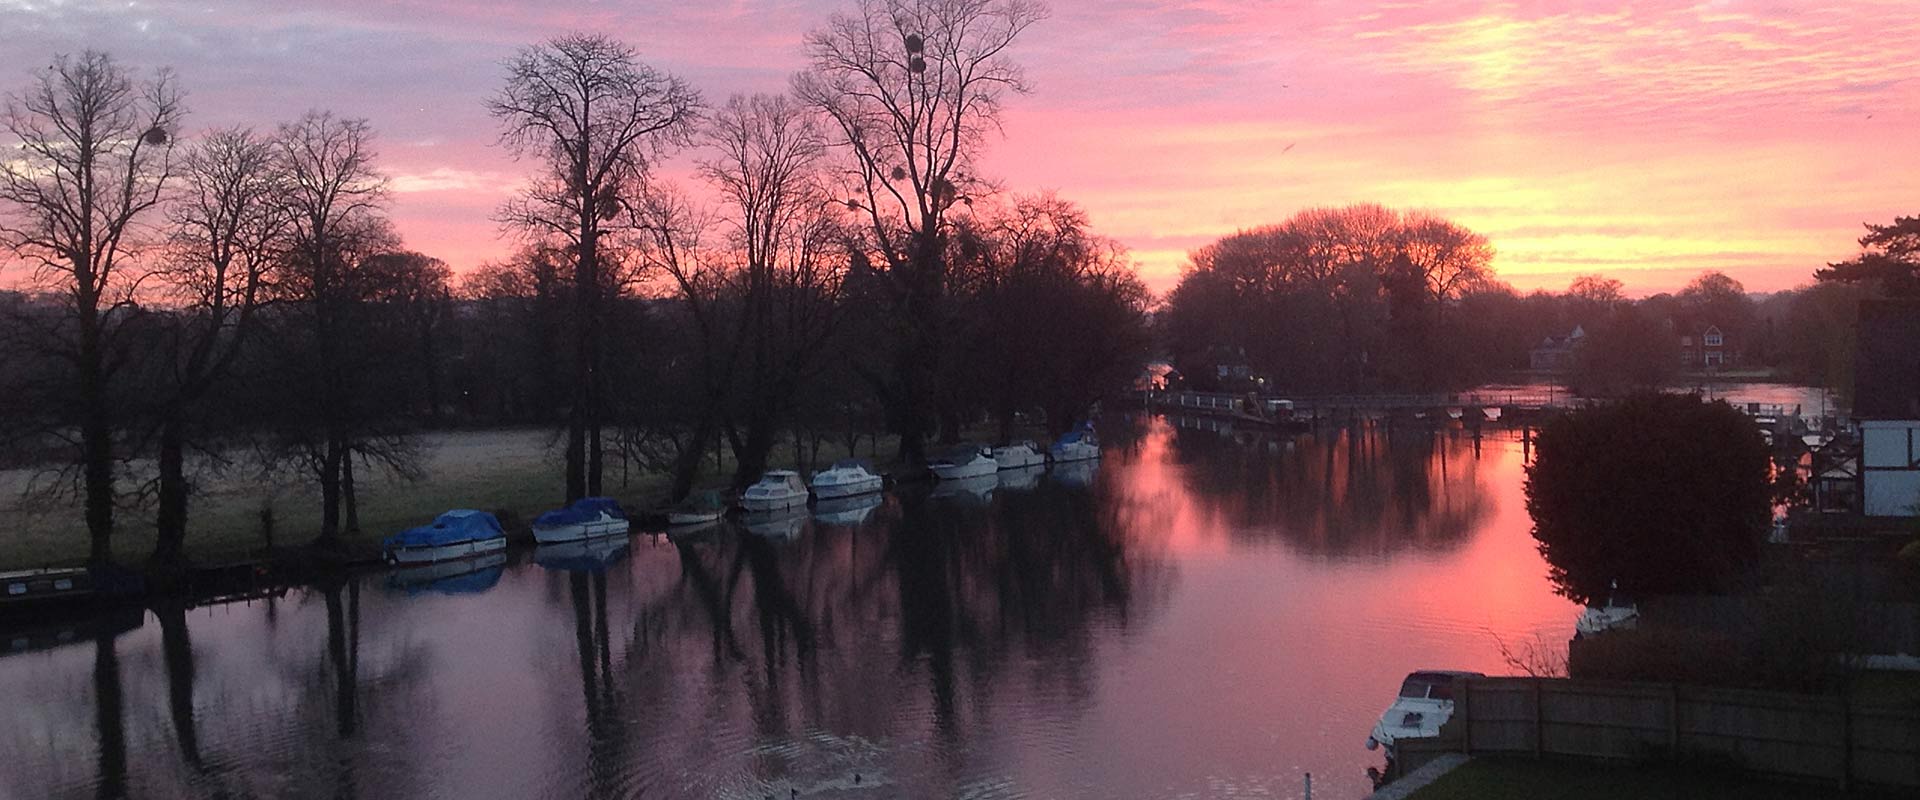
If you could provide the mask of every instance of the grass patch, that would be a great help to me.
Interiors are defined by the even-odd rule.
[[[1744,800],[1763,797],[1772,800],[1821,800],[1893,797],[1868,793],[1847,794],[1830,785],[1773,781],[1744,774],[1667,764],[1623,765],[1552,760],[1476,758],[1412,794],[1408,800],[1532,800],[1539,797],[1568,800]]]

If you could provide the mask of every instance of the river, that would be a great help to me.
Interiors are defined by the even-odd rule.
[[[874,507],[742,530],[733,524],[688,536],[634,535],[625,546],[592,553],[515,553],[506,565],[443,580],[375,571],[262,599],[145,613],[69,643],[14,641],[0,661],[0,797],[657,797],[789,798],[1298,797],[1308,771],[1318,798],[1357,798],[1369,791],[1367,733],[1406,672],[1424,667],[1506,672],[1500,644],[1564,646],[1578,609],[1550,591],[1522,498],[1524,446],[1517,431],[1489,429],[1485,437],[1413,425],[1276,438],[1226,437],[1155,422],[1110,435],[1106,458],[1096,466],[1008,478],[989,494],[905,488]]]

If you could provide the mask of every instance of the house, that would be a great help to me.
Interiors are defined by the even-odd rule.
[[[1733,335],[1713,323],[1701,323],[1693,326],[1690,330],[1679,337],[1680,358],[1684,367],[1708,370],[1739,365],[1741,358],[1741,352]]]
[[[1870,300],[1861,302],[1856,353],[1853,413],[1861,435],[1860,473],[1863,512],[1870,516],[1920,516],[1920,301]]]
[[[1581,326],[1576,325],[1567,336],[1548,336],[1529,352],[1529,368],[1536,371],[1551,372],[1565,371],[1572,368],[1576,352],[1585,342],[1585,333]]]

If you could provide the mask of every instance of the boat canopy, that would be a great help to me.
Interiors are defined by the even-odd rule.
[[[1079,429],[1063,434],[1057,441],[1058,444],[1068,444],[1078,442],[1091,440],[1091,430],[1085,429]]]
[[[459,509],[446,512],[438,516],[431,524],[413,528],[387,538],[382,545],[388,548],[427,547],[499,537],[504,535],[502,527],[493,514],[479,510]]]
[[[535,525],[552,526],[575,524],[596,521],[604,513],[616,519],[626,519],[624,511],[616,501],[608,497],[586,497],[575,501],[566,508],[542,513],[535,521]]]
[[[863,469],[869,472],[873,471],[872,465],[869,460],[862,458],[844,458],[833,462],[830,468],[831,470],[858,468]]]

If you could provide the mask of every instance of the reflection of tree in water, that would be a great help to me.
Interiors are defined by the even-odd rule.
[[[644,759],[706,763],[744,755],[726,752],[722,734],[743,723],[761,745],[745,755],[758,776],[781,776],[841,759],[851,772],[881,755],[862,742],[933,740],[935,775],[915,779],[948,786],[960,776],[971,731],[990,730],[998,693],[1013,693],[1012,706],[1071,716],[1086,707],[1093,695],[1091,650],[1101,624],[1123,624],[1148,569],[1128,556],[1125,534],[1090,493],[1044,485],[1034,492],[1002,492],[991,507],[910,495],[893,498],[859,528],[817,527],[791,542],[743,534],[676,544],[680,574],[634,610],[634,637],[612,669],[636,695],[633,707],[661,712],[676,708],[699,714],[639,713],[632,718],[634,740],[672,743],[684,753],[646,751]],[[675,790],[724,794],[727,787],[678,785]],[[809,748],[828,749],[827,759],[799,755]]]
[[[1271,440],[1245,445],[1209,432],[1182,430],[1174,432],[1174,452],[1189,474],[1184,489],[1222,515],[1235,536],[1281,536],[1288,544],[1310,553],[1337,556],[1386,554],[1405,549],[1444,550],[1459,546],[1494,510],[1490,495],[1475,469],[1476,452],[1469,435],[1456,429],[1402,421],[1398,425],[1366,424],[1321,430],[1289,440]]]
[[[290,730],[264,733],[291,739],[277,754],[290,759],[284,787],[266,794],[326,796],[338,798],[424,796],[434,777],[410,758],[429,754],[436,733],[422,723],[435,717],[415,704],[425,701],[431,672],[422,651],[395,637],[384,637],[383,648],[370,663],[362,657],[361,579],[357,577],[327,581],[309,591],[324,603],[326,622],[324,644],[312,662],[283,664],[291,690],[290,707],[276,716]],[[235,792],[244,796],[259,793],[250,790]],[[257,773],[253,778],[281,777]]]

